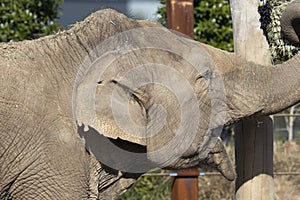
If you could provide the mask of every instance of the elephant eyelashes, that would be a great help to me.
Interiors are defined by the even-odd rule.
[[[198,75],[200,76],[197,76],[196,80],[204,78],[204,76],[202,75]]]
[[[119,82],[115,80],[111,80],[112,83],[122,85],[119,83],[117,83]]]
[[[197,76],[196,80],[202,79],[202,78],[206,79],[210,79],[208,78],[211,77],[212,73],[210,70],[206,70],[205,72]]]

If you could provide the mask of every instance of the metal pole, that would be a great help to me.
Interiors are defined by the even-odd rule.
[[[175,30],[184,34],[194,39],[194,11],[193,0],[168,0],[166,5],[167,9],[167,22],[168,28]],[[199,171],[196,169],[187,169],[185,170],[179,170],[175,173],[178,174],[172,178],[173,182],[172,183],[172,191],[171,200],[198,200],[198,181]]]
[[[171,199],[174,200],[198,200],[198,181],[199,171],[196,169],[187,169],[183,170],[179,170],[176,172],[177,176],[172,177],[172,190]]]
[[[168,28],[178,31],[192,38],[194,38],[194,9],[193,0],[167,0],[166,6],[167,10],[167,24]]]

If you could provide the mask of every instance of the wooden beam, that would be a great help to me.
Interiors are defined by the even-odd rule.
[[[273,161],[273,124],[271,118],[267,117],[262,117],[260,118],[250,118],[243,120],[235,126],[235,146],[237,179],[236,182],[236,200],[270,200],[274,199]],[[269,48],[260,26],[257,0],[231,0],[231,10],[233,18],[234,40],[234,48],[235,53],[240,55],[250,61],[260,64],[266,65],[271,63]]]
[[[271,56],[269,51],[269,47],[265,37],[264,38],[263,32],[260,28],[261,25],[259,19],[260,17],[258,11],[258,0],[230,0],[232,18],[233,20],[234,51],[235,53],[245,58],[249,61],[259,64],[266,65],[271,65]]]

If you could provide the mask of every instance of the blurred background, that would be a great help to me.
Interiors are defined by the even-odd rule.
[[[157,15],[156,13],[160,3],[158,0],[64,0],[64,2],[59,8],[62,13],[57,21],[57,22],[65,27],[67,27],[70,25],[82,20],[91,13],[97,10],[105,8],[111,8],[116,10],[132,18],[138,19],[142,19],[157,20]]]

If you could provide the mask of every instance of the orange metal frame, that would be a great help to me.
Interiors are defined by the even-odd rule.
[[[167,22],[168,28],[175,30],[184,34],[194,39],[194,9],[193,0],[167,0]],[[184,170],[179,170],[174,174],[176,174],[172,179],[172,200],[198,200],[198,181],[199,171],[196,169],[188,169]]]

